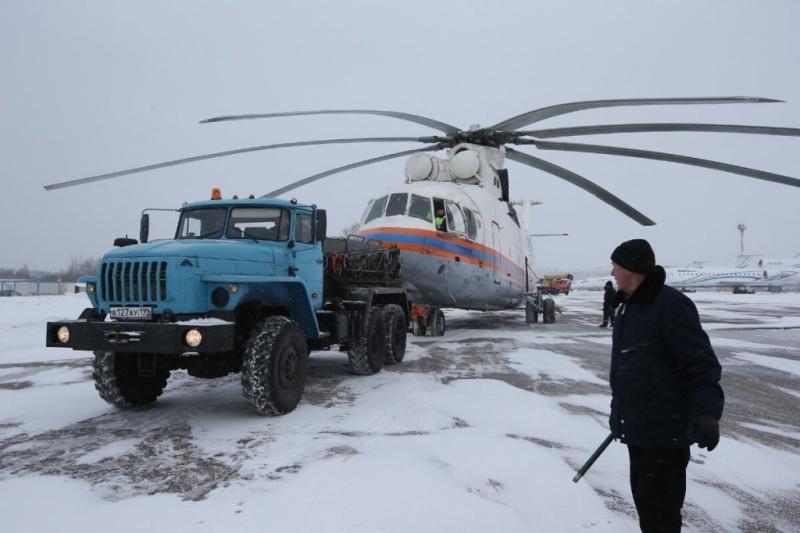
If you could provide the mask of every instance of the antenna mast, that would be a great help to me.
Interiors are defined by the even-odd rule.
[[[740,232],[740,255],[743,255],[743,238],[744,232],[747,228],[745,225],[740,223],[737,227]]]

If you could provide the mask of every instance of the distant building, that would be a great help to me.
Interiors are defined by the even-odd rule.
[[[23,296],[46,295],[53,295],[64,294],[72,288],[73,283],[57,281],[43,281],[36,279],[0,279],[0,296]]]

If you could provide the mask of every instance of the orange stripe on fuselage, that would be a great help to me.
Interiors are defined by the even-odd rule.
[[[428,238],[473,250],[494,257],[498,263],[464,254],[460,254],[456,251],[440,249],[436,247],[404,242],[397,242],[384,239],[380,241],[384,247],[394,246],[400,249],[423,254],[430,255],[457,262],[464,262],[486,268],[491,268],[513,279],[521,285],[525,285],[524,270],[499,252],[489,247],[469,241],[453,233],[442,232],[409,228],[402,228],[382,227],[358,232],[360,236],[368,237],[373,234],[386,234],[411,235]],[[504,261],[519,271],[513,272],[503,267],[499,261]]]

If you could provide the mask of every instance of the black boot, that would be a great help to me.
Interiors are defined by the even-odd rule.
[[[605,329],[608,325],[607,321],[603,321],[601,325],[598,326]]]

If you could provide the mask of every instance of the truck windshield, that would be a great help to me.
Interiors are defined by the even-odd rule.
[[[176,239],[216,239],[221,237],[224,228],[226,212],[225,208],[216,208],[205,208],[186,210],[182,212],[179,222]]]
[[[284,209],[271,207],[241,207],[243,208],[232,208],[226,236],[230,239],[256,239],[261,240],[284,241],[288,240],[289,228],[289,218],[288,211]]]

